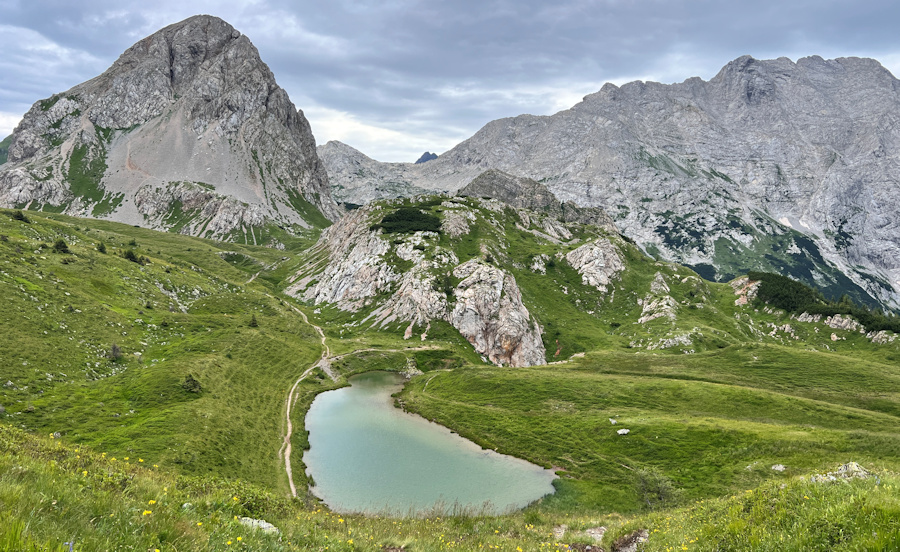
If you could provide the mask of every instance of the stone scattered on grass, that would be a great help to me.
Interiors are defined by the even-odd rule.
[[[782,464],[776,464],[771,467],[772,470],[779,472],[783,472],[786,470],[786,466]]]
[[[870,472],[861,467],[857,462],[850,462],[839,467],[838,470],[824,474],[815,474],[810,477],[812,482],[825,482],[842,480],[861,479],[866,479],[871,476]]]
[[[279,534],[280,532],[277,527],[270,523],[263,520],[246,517],[240,517],[239,522],[243,525],[252,528],[264,531],[262,532]]]
[[[616,552],[637,552],[639,545],[647,541],[649,537],[649,531],[646,529],[640,529],[619,538],[612,545],[612,550]]]
[[[585,535],[589,536],[596,542],[601,542],[604,535],[607,530],[606,526],[595,527],[589,528],[584,531]]]
[[[629,429],[621,429],[617,431],[618,436],[619,435],[626,435],[631,432],[630,431]]]

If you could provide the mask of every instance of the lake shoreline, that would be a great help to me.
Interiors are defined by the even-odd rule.
[[[372,515],[424,515],[443,514],[499,515],[520,509],[554,492],[555,473],[522,459],[485,449],[446,427],[400,407],[396,396],[402,389],[407,380],[395,372],[376,372],[372,371],[349,378],[350,386],[318,394],[304,418],[310,445],[303,458],[308,476],[316,484],[309,489],[334,511]]]

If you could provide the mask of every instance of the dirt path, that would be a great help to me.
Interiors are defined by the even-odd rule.
[[[292,497],[297,497],[297,492],[293,477],[291,458],[292,449],[291,442],[293,427],[291,419],[292,410],[297,399],[296,392],[298,385],[316,369],[320,369],[335,382],[338,378],[331,368],[331,363],[347,356],[364,352],[380,351],[387,352],[400,352],[437,349],[441,347],[434,345],[426,345],[418,347],[402,349],[378,349],[374,348],[360,349],[332,357],[324,332],[322,328],[310,322],[306,314],[297,307],[287,303],[290,308],[300,315],[304,322],[313,327],[319,336],[323,349],[322,354],[318,361],[305,370],[295,382],[289,391],[285,401],[285,412],[286,430],[279,453],[279,458],[283,458],[285,470],[288,480]]]
[[[278,456],[283,459],[292,497],[297,497],[296,487],[293,478],[291,459],[292,448],[291,441],[293,430],[291,416],[293,407],[297,398],[295,395],[297,386],[317,368],[321,368],[333,381],[337,381],[337,377],[330,368],[330,350],[323,329],[316,325],[311,323],[304,312],[291,304],[287,303],[290,308],[300,315],[304,322],[313,327],[319,336],[323,349],[322,354],[318,361],[305,370],[294,383],[287,396],[285,403],[286,432]]]
[[[293,478],[291,462],[290,459],[292,450],[291,441],[292,432],[293,428],[291,420],[291,414],[292,408],[296,399],[295,394],[296,389],[300,382],[304,379],[316,368],[317,364],[311,366],[297,379],[289,392],[286,402],[286,433],[281,448],[279,452],[279,456],[284,458],[285,466],[285,470],[287,475],[292,497],[297,497],[297,492]]]

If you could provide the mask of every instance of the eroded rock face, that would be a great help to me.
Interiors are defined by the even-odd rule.
[[[383,326],[397,320],[410,322],[404,333],[404,339],[409,339],[412,335],[415,326],[425,326],[432,320],[446,320],[449,312],[447,294],[437,283],[435,274],[457,264],[458,260],[452,252],[439,251],[433,256],[433,260],[426,260],[424,254],[415,247],[418,236],[413,236],[411,241],[405,242],[396,248],[398,257],[413,263],[413,268],[403,273],[396,290],[385,303],[378,308],[368,317]]]
[[[371,309],[359,323],[383,327],[398,323],[407,324],[403,336],[409,340],[417,326],[426,328],[431,321],[442,320],[451,324],[469,341],[477,352],[497,365],[526,366],[546,363],[540,328],[523,303],[520,291],[513,276],[499,267],[474,258],[461,264],[454,252],[439,245],[439,236],[431,232],[416,232],[399,238],[395,235],[384,235],[369,228],[385,214],[379,208],[367,207],[353,211],[325,231],[316,246],[307,254],[308,262],[295,276],[286,292],[317,305],[328,302],[345,311],[355,312],[367,307]],[[452,204],[443,209],[444,223],[449,215],[459,223],[460,231],[476,218],[464,205]],[[455,286],[452,277],[460,280]]]
[[[157,228],[169,228],[165,214],[179,213],[189,219],[178,221],[185,232],[220,237],[266,220],[288,225],[310,226],[316,209],[333,221],[342,213],[333,200],[324,167],[318,159],[308,122],[282,90],[250,41],[223,20],[209,16],[196,16],[163,29],[131,46],[104,74],[33,105],[13,134],[8,163],[0,168],[0,205],[38,208],[43,205],[63,206],[68,214],[97,216]],[[193,202],[197,209],[185,208]]]
[[[625,266],[617,248],[608,240],[601,238],[579,247],[566,255],[566,259],[571,266],[582,275],[582,283],[596,288],[600,291],[605,293],[610,283],[616,279]]]
[[[761,282],[757,281],[752,281],[745,275],[730,282],[730,284],[735,293],[739,297],[734,301],[735,306],[740,306],[749,304],[756,298]]]
[[[370,231],[366,210],[356,210],[325,230],[315,248],[324,251],[326,257],[322,262],[322,271],[313,271],[308,275],[295,281],[286,289],[286,293],[300,297],[315,304],[332,303],[343,310],[354,311],[358,310],[401,277],[383,258],[389,249],[388,243],[379,237],[376,231]]]
[[[481,353],[497,365],[524,366],[544,364],[545,352],[539,326],[533,320],[522,302],[522,297],[514,278],[497,267],[470,260],[454,269],[454,276],[464,279],[455,287],[456,302],[448,321]]]

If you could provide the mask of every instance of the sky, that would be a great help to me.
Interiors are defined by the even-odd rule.
[[[620,85],[637,79],[676,83],[696,75],[708,81],[728,62],[746,53],[758,59],[859,56],[876,58],[895,75],[900,74],[900,2],[854,0],[762,0],[739,2],[720,0],[343,0],[155,1],[117,0],[0,0],[0,138],[9,134],[33,103],[102,73],[131,44],[163,27],[202,12],[223,18],[250,38],[285,90],[309,120],[318,144],[337,139],[380,161],[415,161],[425,150],[442,154],[492,120],[522,114],[548,115],[570,107],[608,82]]]

